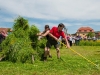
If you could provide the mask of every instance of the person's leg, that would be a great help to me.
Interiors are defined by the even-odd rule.
[[[60,52],[59,48],[56,48],[57,53],[57,57],[59,60],[60,56]]]
[[[45,47],[44,52],[44,57],[47,57],[48,52],[47,47]]]
[[[55,39],[53,42],[53,44],[56,50],[57,53],[57,57],[59,60],[60,56],[60,51],[58,43]]]
[[[49,57],[52,58],[50,51],[50,48],[47,49]]]
[[[44,51],[44,55],[43,59],[44,61],[47,60],[47,53],[48,55],[47,47],[45,47]]]
[[[72,46],[72,41],[70,41],[70,46]]]
[[[51,42],[50,44],[51,39],[49,38],[46,44],[44,55],[44,60],[47,59],[47,55],[49,54],[49,51],[51,47]]]

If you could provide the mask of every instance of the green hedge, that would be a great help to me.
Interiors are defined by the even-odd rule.
[[[79,44],[81,46],[100,46],[100,40],[92,41],[94,40],[81,40]]]

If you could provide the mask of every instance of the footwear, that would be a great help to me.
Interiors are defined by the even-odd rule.
[[[49,54],[49,58],[52,58],[51,54],[50,56]]]
[[[45,57],[44,56],[43,61],[46,61],[47,59],[47,57]]]

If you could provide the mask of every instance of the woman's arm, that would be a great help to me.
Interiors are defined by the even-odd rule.
[[[37,36],[40,36],[44,33],[42,32],[38,33],[37,32]]]
[[[43,34],[40,35],[44,37],[49,34],[50,31],[49,30],[47,31]]]

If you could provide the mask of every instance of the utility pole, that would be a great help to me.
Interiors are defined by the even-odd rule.
[[[68,30],[65,26],[64,28],[64,32],[67,36],[67,30]]]

